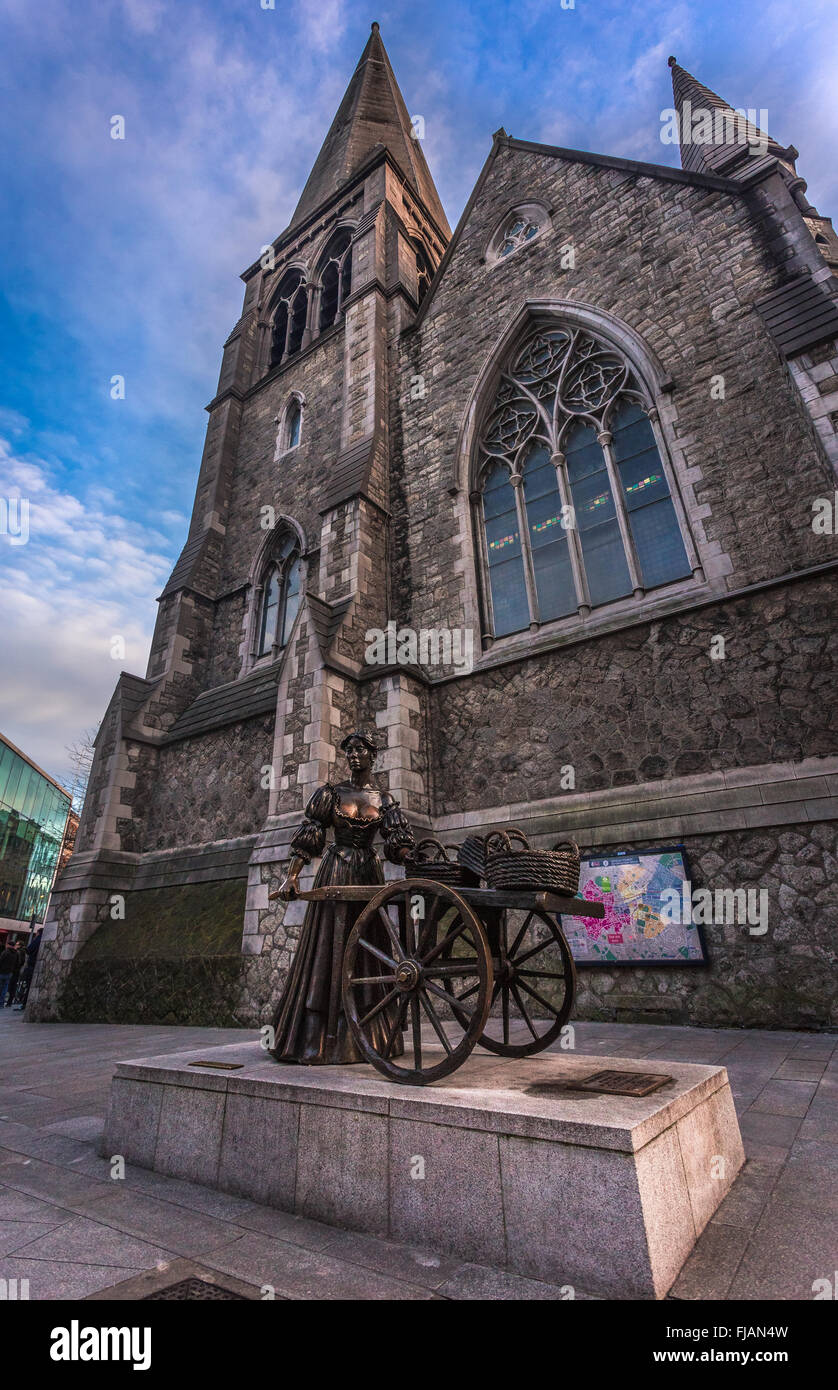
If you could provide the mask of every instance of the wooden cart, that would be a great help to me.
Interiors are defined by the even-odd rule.
[[[390,1080],[407,1085],[426,1085],[455,1071],[478,1045],[503,1056],[522,1057],[541,1051],[557,1039],[573,1008],[576,982],[575,966],[561,928],[561,914],[602,918],[603,905],[544,892],[508,892],[443,884],[429,879],[407,877],[382,885],[328,886],[301,892],[301,899],[335,902],[332,1015],[336,1016],[340,1001],[357,1044],[368,1061]],[[444,1053],[423,1051],[422,1023],[429,1024]],[[347,936],[348,904],[366,903]]]

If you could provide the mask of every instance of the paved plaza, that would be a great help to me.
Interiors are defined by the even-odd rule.
[[[140,1297],[188,1276],[214,1281],[241,1297],[293,1299],[562,1299],[561,1289],[432,1252],[340,1230],[194,1184],[129,1166],[123,1179],[113,1180],[109,1163],[97,1153],[115,1062],[243,1040],[239,1030],[97,1025],[27,1024],[19,1013],[0,1009],[0,1277],[29,1281],[29,1298]],[[747,1156],[746,1167],[700,1238],[670,1293],[669,1299],[813,1299],[813,1281],[834,1277],[838,1245],[838,1035],[577,1023],[576,1046],[584,1054],[641,1058],[662,1066],[667,1060],[725,1065],[728,1070]]]

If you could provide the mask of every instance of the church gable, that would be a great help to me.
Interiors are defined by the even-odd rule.
[[[410,520],[398,563],[414,577],[413,611],[430,625],[475,624],[485,649],[499,635],[480,590],[481,544],[476,450],[479,436],[514,347],[537,328],[584,330],[606,351],[613,350],[642,384],[655,414],[656,455],[680,519],[683,547],[690,559],[695,596],[761,580],[775,573],[778,553],[800,565],[826,558],[808,523],[809,500],[824,486],[824,467],[813,434],[754,302],[776,284],[781,273],[767,253],[765,234],[741,188],[726,181],[618,161],[579,158],[499,138],[417,324],[403,336],[400,405],[404,472]],[[647,610],[653,586],[638,582],[643,564],[631,560],[629,501],[619,520],[629,573],[617,611],[622,622]],[[578,613],[563,619],[565,632],[592,620],[577,574]],[[522,599],[514,626],[521,634],[544,626],[530,601],[531,629]],[[427,386],[424,395],[412,400],[409,385],[418,372]],[[543,442],[554,450],[561,445],[546,431]]]

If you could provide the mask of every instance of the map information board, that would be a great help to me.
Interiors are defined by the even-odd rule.
[[[690,886],[683,851],[676,849],[582,858],[579,896],[605,905],[604,919],[563,916],[561,924],[576,964],[704,964],[707,959],[701,935],[688,910],[672,912],[673,891],[689,903]]]

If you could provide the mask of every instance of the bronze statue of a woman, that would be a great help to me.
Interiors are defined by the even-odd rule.
[[[349,781],[319,786],[305,808],[305,819],[291,840],[292,858],[278,895],[288,902],[298,894],[301,867],[323,852],[328,826],[334,828],[334,841],[327,848],[313,885],[374,884],[385,882],[380,861],[372,842],[380,829],[387,859],[398,865],[415,852],[415,840],[407,820],[392,796],[379,790],[370,779],[377,748],[374,737],[365,730],[355,730],[339,744],[346,753],[350,774]],[[339,1001],[342,941],[335,950],[336,931],[345,939],[364,903],[311,902],[308,906],[294,960],[274,1018],[274,1045],[271,1050],[277,1061],[314,1064],[345,1064],[365,1061],[352,1036]],[[384,1041],[390,1020],[383,1011],[379,1023]],[[400,1036],[391,1055],[401,1052]]]

